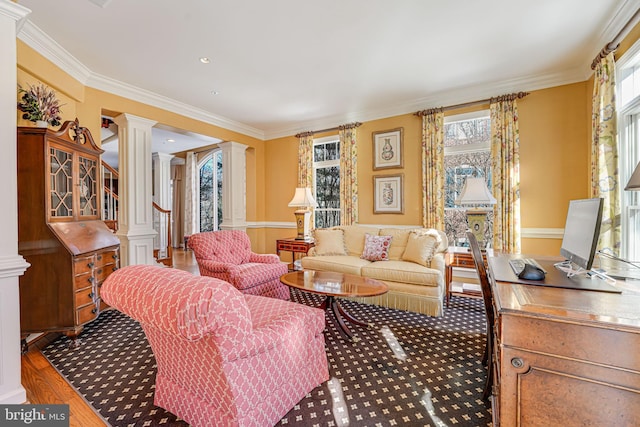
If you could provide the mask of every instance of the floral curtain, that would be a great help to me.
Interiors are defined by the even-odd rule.
[[[491,99],[490,107],[491,129],[491,142],[492,190],[497,202],[494,208],[494,233],[493,242],[494,250],[515,253],[521,253],[520,218],[520,199],[519,188],[520,184],[519,167],[519,129],[518,124],[517,95],[507,95]]]
[[[602,197],[604,200],[602,222],[598,248],[617,255],[619,254],[621,238],[620,233],[620,203],[618,165],[618,154],[616,136],[617,129],[615,105],[615,68],[614,53],[610,53],[597,63],[595,70],[592,106],[592,134],[591,157],[591,197]]]
[[[358,195],[357,170],[357,128],[353,125],[340,126],[339,134],[340,142],[340,225],[351,225],[357,223],[358,219],[358,205],[357,201]]]
[[[315,188],[313,184],[313,132],[306,132],[299,135],[299,149],[298,172],[298,179],[297,186],[301,188],[310,188],[313,194],[315,192]]]
[[[190,235],[199,232],[199,227],[198,220],[199,216],[198,212],[199,208],[199,195],[198,180],[197,176],[198,172],[197,159],[196,153],[192,152],[187,152],[185,166],[185,207],[184,230],[184,235]]]
[[[426,111],[422,113],[423,126],[422,133],[422,172],[423,216],[422,220],[424,228],[434,228],[440,230],[445,230],[444,214],[445,210],[444,179],[445,179],[444,162],[444,114],[441,108]]]

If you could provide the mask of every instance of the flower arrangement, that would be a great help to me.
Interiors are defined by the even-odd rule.
[[[57,99],[54,91],[43,84],[39,84],[35,86],[30,85],[28,90],[19,86],[18,94],[22,94],[21,101],[17,105],[18,110],[24,112],[22,118],[33,122],[44,121],[53,126],[59,126],[62,119],[60,115],[61,112],[59,100]]]

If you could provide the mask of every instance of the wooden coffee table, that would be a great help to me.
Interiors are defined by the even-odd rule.
[[[381,295],[388,291],[388,287],[385,283],[378,280],[348,274],[320,271],[305,270],[288,273],[280,277],[281,282],[290,287],[299,289],[303,291],[327,296],[318,308],[332,311],[343,333],[351,340],[357,340],[344,321],[344,319],[356,325],[371,327],[374,325],[360,321],[347,312],[339,303],[337,297],[364,297]]]

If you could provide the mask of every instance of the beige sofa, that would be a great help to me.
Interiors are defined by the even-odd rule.
[[[389,288],[388,293],[377,297],[355,298],[356,301],[426,314],[432,316],[441,316],[443,312],[443,302],[445,290],[445,267],[444,254],[448,245],[446,235],[441,231],[424,229],[382,228],[360,225],[353,225],[315,231],[316,246],[301,261],[302,269],[348,273],[377,279],[386,283]],[[375,236],[392,236],[388,250],[388,260],[372,261],[360,258],[364,251],[366,233]]]

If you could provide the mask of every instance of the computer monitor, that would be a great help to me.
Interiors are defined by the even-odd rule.
[[[574,264],[586,270],[590,270],[593,262],[600,231],[603,206],[603,198],[588,199],[574,200],[570,201],[566,221],[561,249],[560,251],[561,255]]]

